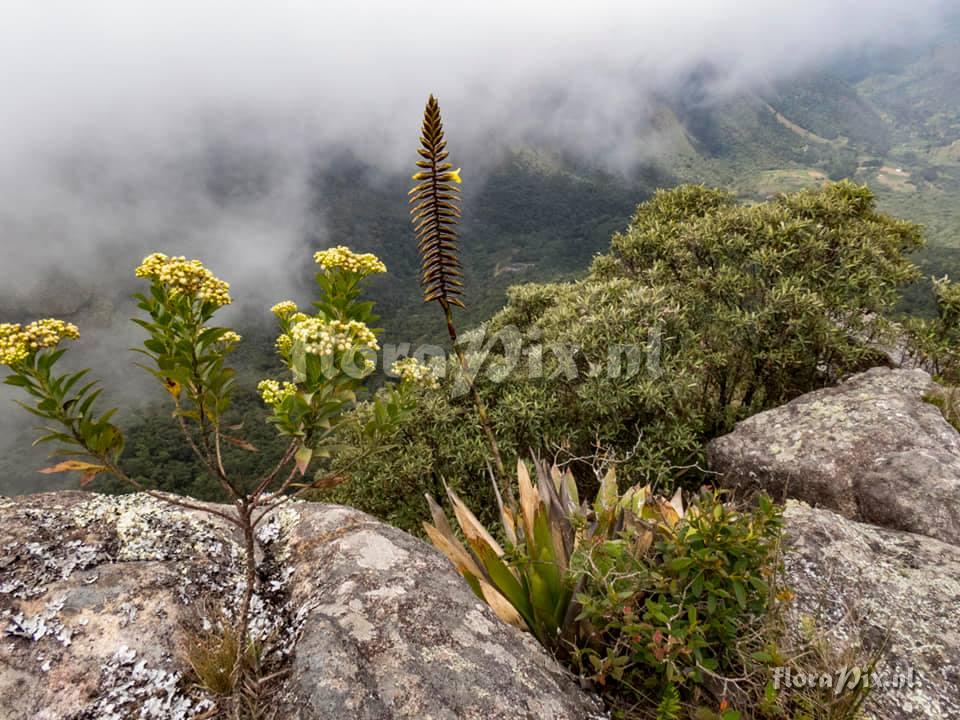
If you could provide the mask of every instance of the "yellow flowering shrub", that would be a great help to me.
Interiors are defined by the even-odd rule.
[[[169,288],[171,295],[185,295],[204,301],[213,302],[217,307],[229,304],[233,301],[229,294],[230,284],[218,278],[197,259],[189,260],[182,256],[176,257],[169,257],[162,253],[153,253],[144,259],[135,272],[136,277],[154,280]]]
[[[386,266],[377,256],[369,253],[360,254],[355,253],[345,246],[336,246],[336,247],[315,253],[314,260],[325,270],[330,270],[334,268],[338,268],[365,276],[386,272]]]
[[[331,355],[337,352],[366,349],[377,351],[379,347],[375,335],[366,324],[355,320],[345,322],[337,320],[328,321],[322,318],[309,318],[295,325],[290,333],[294,341],[302,344],[306,353],[319,356]]]
[[[242,338],[235,330],[214,324],[215,313],[231,302],[228,283],[214,276],[200,261],[153,252],[135,269],[136,276],[149,282],[149,290],[133,295],[142,314],[132,320],[146,333],[138,352],[151,361],[140,365],[169,393],[180,430],[207,477],[213,480],[231,504],[223,506],[203,506],[181,497],[162,495],[122,468],[125,441],[122,429],[112,421],[116,407],[100,413],[95,404],[102,390],[96,381],[85,380],[89,369],[62,373],[56,366],[64,352],[56,347],[62,340],[79,338],[77,327],[52,317],[27,324],[0,323],[0,363],[10,366],[4,384],[20,388],[30,400],[20,405],[45,421],[39,443],[55,443],[61,460],[41,473],[79,472],[81,487],[100,475],[109,475],[127,486],[189,509],[207,512],[235,525],[252,544],[257,526],[277,504],[310,490],[331,487],[347,479],[343,473],[331,473],[329,459],[343,444],[337,434],[346,425],[368,439],[367,453],[385,446],[379,440],[402,415],[404,409],[390,393],[381,390],[372,400],[377,419],[360,427],[348,412],[355,407],[374,366],[369,357],[377,348],[372,302],[360,302],[361,282],[369,274],[386,270],[376,258],[340,248],[320,255],[324,270],[315,274],[320,288],[316,318],[300,312],[293,301],[281,301],[272,308],[281,329],[277,344],[290,375],[288,380],[265,379],[256,386],[268,409],[267,420],[288,443],[272,468],[255,478],[239,471],[225,444],[253,453],[259,449],[238,433],[244,424],[230,424],[229,413],[237,384],[237,373],[227,360]],[[251,608],[258,592],[259,561],[255,553],[244,551],[245,581],[237,613],[237,647],[245,648],[249,635]],[[329,373],[330,358],[339,363],[342,372]]]
[[[275,380],[265,379],[258,383],[257,389],[265,403],[272,406],[276,406],[281,404],[286,399],[293,396],[297,391],[297,386],[293,383],[285,381],[281,383]]]
[[[435,389],[439,388],[439,381],[433,370],[428,366],[420,362],[415,358],[410,357],[398,360],[391,366],[391,373],[399,377],[401,382],[407,384],[427,389]]]
[[[355,442],[358,434],[367,439],[378,437],[405,412],[403,394],[386,387],[375,394],[370,403],[377,409],[373,418],[360,425],[348,411],[356,406],[358,394],[367,390],[366,383],[376,367],[375,354],[379,347],[375,325],[378,318],[373,312],[374,303],[361,300],[364,279],[372,274],[386,272],[386,266],[373,254],[356,254],[344,245],[315,253],[314,258],[322,269],[314,274],[320,292],[310,315],[299,310],[294,302],[286,299],[270,308],[276,317],[279,331],[274,345],[293,382],[266,380],[259,384],[261,395],[274,412],[267,420],[282,434],[302,439],[303,447],[298,455],[298,462],[308,462],[314,453],[330,458],[331,446],[341,447],[343,440],[337,433],[349,433]]]

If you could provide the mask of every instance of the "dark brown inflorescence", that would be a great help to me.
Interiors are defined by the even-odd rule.
[[[459,192],[460,170],[453,170],[448,157],[438,101],[431,95],[426,105],[422,127],[421,146],[418,150],[420,157],[416,164],[419,169],[411,178],[418,182],[410,191],[411,214],[421,259],[421,283],[425,302],[436,300],[446,309],[452,306],[463,307],[462,296],[461,267],[458,257],[456,225],[461,217]]]

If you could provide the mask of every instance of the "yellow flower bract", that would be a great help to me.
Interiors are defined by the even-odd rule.
[[[169,259],[164,253],[153,253],[145,258],[135,271],[135,276],[139,278],[144,278],[153,279],[159,276],[160,271]]]
[[[80,335],[76,325],[58,319],[49,318],[31,322],[23,328],[20,324],[0,323],[0,364],[13,365],[27,358],[31,352],[56,346],[64,339],[78,339]]]
[[[274,406],[281,404],[286,399],[293,396],[297,392],[297,388],[295,384],[287,381],[281,383],[275,380],[266,379],[259,382],[257,388],[265,403]]]
[[[271,312],[277,317],[282,318],[297,312],[298,308],[295,302],[288,300],[276,304],[271,308]]]
[[[23,336],[20,324],[2,323],[0,326],[0,364],[7,365],[13,365],[25,359],[29,353],[26,343]]]
[[[392,374],[399,376],[401,382],[427,389],[435,389],[439,388],[439,382],[437,376],[431,368],[411,357],[398,360],[392,365],[391,370]]]
[[[335,352],[366,349],[377,351],[379,347],[376,337],[366,324],[353,320],[346,322],[336,320],[330,321],[320,318],[307,318],[294,326],[290,333],[293,340],[303,344],[306,353],[321,356],[331,355]]]
[[[329,249],[316,252],[313,259],[326,270],[338,268],[366,276],[379,273],[383,273],[387,271],[385,264],[375,255],[368,253],[361,254],[355,253],[347,247],[342,245]]]
[[[293,341],[289,334],[280,334],[275,341],[275,347],[278,352],[279,353],[284,356],[288,355],[292,349]]]
[[[182,256],[171,258],[162,253],[153,253],[145,258],[135,272],[136,277],[149,279],[163,284],[169,287],[173,295],[181,294],[212,302],[219,306],[230,304],[232,300],[229,294],[229,284],[213,275],[200,261],[195,259],[189,260]]]

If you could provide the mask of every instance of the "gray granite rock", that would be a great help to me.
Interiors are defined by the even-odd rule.
[[[832,648],[856,647],[868,656],[880,652],[876,678],[890,680],[904,678],[913,687],[885,688],[876,682],[864,708],[873,720],[960,720],[960,628],[956,622],[960,604],[960,548],[920,535],[890,530],[851,521],[835,513],[790,500],[785,511],[785,580],[796,594],[792,612],[798,628],[804,619],[813,619],[819,631],[826,634]]]
[[[263,592],[253,603],[252,632],[266,644],[264,661],[275,675],[268,701],[277,718],[296,720],[339,718],[601,718],[598,704],[527,635],[503,624],[475,597],[447,560],[425,543],[352,509],[300,502],[277,511],[259,528]],[[243,582],[241,550],[230,524],[202,513],[182,510],[144,495],[113,497],[67,491],[0,500],[0,716],[6,720],[174,720],[217,716],[223,702],[190,684],[184,654],[193,636],[189,624],[204,620],[210,603],[236,609]]]
[[[290,562],[297,570],[292,587],[293,604],[306,613],[290,682],[292,700],[280,716],[305,720],[320,717],[473,719],[590,717],[597,714],[597,707],[576,688],[571,677],[554,663],[531,636],[499,622],[452,569],[447,559],[404,532],[383,525],[352,509],[333,508],[303,516],[289,537]]]
[[[960,545],[960,435],[943,417],[939,409],[921,398],[939,388],[924,371],[876,368],[853,377],[839,385],[807,394],[779,407],[742,420],[732,432],[711,442],[706,449],[710,468],[721,473],[723,483],[741,488],[759,488],[779,499],[790,497],[839,512],[848,518],[921,534]]]

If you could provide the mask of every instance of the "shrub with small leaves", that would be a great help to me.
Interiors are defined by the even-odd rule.
[[[943,278],[931,278],[938,316],[932,319],[912,317],[905,320],[904,327],[907,343],[907,352],[913,361],[926,369],[939,380],[949,385],[960,385],[960,284],[956,284],[945,276]]]
[[[149,361],[141,365],[168,391],[174,406],[173,416],[187,445],[229,499],[229,509],[199,505],[189,499],[161,494],[138,481],[119,466],[125,437],[112,420],[114,408],[100,414],[94,409],[101,391],[96,382],[83,382],[89,370],[60,374],[54,369],[66,350],[57,346],[65,339],[77,339],[80,331],[72,324],[56,319],[0,324],[0,362],[11,370],[4,382],[23,389],[31,400],[20,405],[45,422],[40,442],[59,443],[57,454],[68,458],[42,472],[79,472],[82,486],[100,474],[112,475],[120,483],[180,506],[213,514],[236,526],[243,533],[245,581],[233,628],[237,641],[223,652],[246,653],[251,602],[258,585],[255,529],[280,504],[308,490],[328,487],[347,478],[342,471],[332,472],[318,459],[329,457],[337,447],[332,438],[342,424],[357,422],[347,411],[355,407],[372,369],[368,355],[377,345],[372,302],[360,300],[363,280],[371,274],[385,272],[385,266],[373,254],[358,255],[343,246],[317,253],[319,294],[314,317],[301,313],[292,301],[283,301],[272,308],[282,328],[278,348],[292,377],[284,380],[265,379],[257,387],[272,413],[268,419],[288,442],[278,462],[261,475],[251,477],[226,462],[225,443],[253,453],[259,450],[223,420],[233,398],[235,370],[226,362],[242,338],[234,330],[213,324],[217,311],[232,302],[228,284],[197,260],[152,253],[135,269],[136,276],[150,283],[147,291],[134,296],[144,316],[133,320],[147,333],[139,353]],[[358,426],[364,438],[375,437],[403,415],[405,394],[386,388],[373,400],[374,418]],[[367,441],[360,452],[374,451],[376,444]],[[313,464],[315,472],[311,480],[301,481]]]
[[[922,244],[918,227],[879,212],[870,189],[845,182],[748,205],[739,203],[727,192],[691,185],[663,191],[639,206],[628,228],[614,236],[609,252],[596,256],[588,276],[574,282],[518,285],[508,290],[506,306],[476,333],[489,351],[487,364],[506,362],[510,353],[496,335],[511,330],[525,341],[512,371],[496,377],[482,369],[475,384],[507,466],[530,449],[564,447],[572,457],[590,457],[598,443],[630,456],[617,470],[622,481],[655,484],[668,493],[676,483],[693,490],[704,480],[701,468],[705,441],[730,430],[735,422],[863,369],[876,355],[863,340],[878,338],[887,328],[884,319],[898,301],[898,287],[918,275],[907,254]],[[402,440],[397,456],[390,458],[389,483],[383,483],[382,466],[361,460],[352,466],[351,502],[416,531],[420,495],[435,491],[441,477],[462,495],[470,492],[472,509],[485,521],[495,518],[494,497],[481,478],[491,454],[483,452],[484,427],[466,416],[471,398],[453,394],[450,378],[437,391],[425,391],[398,433]],[[581,464],[573,468],[584,494],[596,490],[591,472]],[[470,333],[463,333],[465,350],[471,351]]]
[[[571,562],[571,570],[586,580],[577,598],[582,608],[578,620],[591,630],[573,655],[574,666],[581,674],[601,687],[616,688],[613,694],[654,705],[677,689],[686,701],[698,700],[720,678],[739,675],[742,669],[738,647],[741,639],[755,634],[762,626],[771,601],[770,582],[776,566],[776,554],[782,521],[780,509],[763,496],[754,509],[742,510],[723,502],[718,492],[704,492],[692,503],[676,526],[660,525],[648,553],[634,552],[635,534],[628,530],[622,536],[592,545],[584,545]]]

